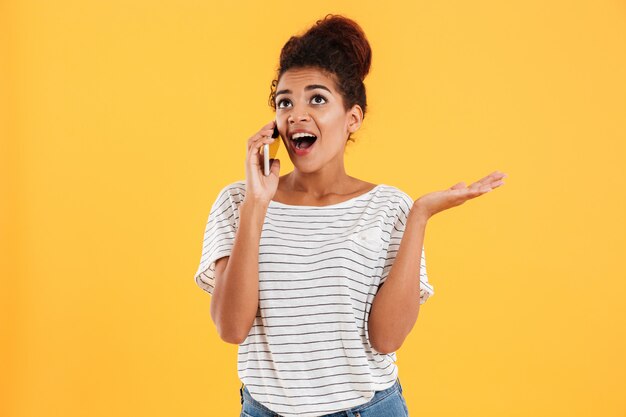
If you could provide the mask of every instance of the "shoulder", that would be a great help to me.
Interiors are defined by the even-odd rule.
[[[218,193],[218,197],[222,197],[227,195],[232,196],[240,195],[243,197],[245,194],[245,180],[238,180],[240,181],[235,181],[226,185],[222,187]]]
[[[220,206],[225,204],[226,201],[229,201],[231,207],[237,208],[243,200],[245,196],[245,180],[240,180],[228,184],[222,187],[219,191],[215,200],[214,205]]]
[[[396,206],[402,207],[402,209],[410,209],[412,206],[414,201],[410,195],[399,188],[391,185],[383,184],[378,184],[378,191],[381,196],[388,199]]]

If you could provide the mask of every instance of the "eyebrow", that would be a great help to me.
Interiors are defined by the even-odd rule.
[[[327,91],[332,94],[332,93],[326,86],[318,84],[312,84],[314,85],[309,85],[305,87],[305,91],[313,90],[314,89],[323,89]],[[290,94],[293,92],[292,91],[288,89],[277,91],[275,97],[282,94]]]

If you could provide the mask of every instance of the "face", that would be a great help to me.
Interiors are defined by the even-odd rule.
[[[362,111],[359,105],[355,105],[347,111],[345,110],[342,95],[336,90],[334,78],[315,68],[298,68],[285,71],[277,84],[275,97],[277,126],[295,168],[305,172],[313,172],[324,167],[343,166],[343,155],[347,139],[350,133],[355,132],[360,127],[362,119]],[[295,130],[304,130],[316,136],[315,142],[306,150],[297,150],[294,141],[290,139]]]

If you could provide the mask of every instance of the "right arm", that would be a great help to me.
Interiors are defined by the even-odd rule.
[[[279,180],[280,160],[276,160],[271,164],[270,175],[266,177],[262,175],[259,149],[266,143],[272,143],[275,139],[271,138],[276,123],[273,119],[247,141],[248,152],[246,159],[246,190],[244,199],[239,208],[239,222],[230,256],[221,258],[216,261],[215,274],[215,283],[210,306],[210,313],[221,339],[229,343],[240,344],[246,339],[255,320],[259,305],[259,247],[262,230],[269,203],[276,191]]]
[[[249,333],[257,314],[259,302],[259,243],[267,208],[265,204],[244,198],[239,208],[240,216],[239,225],[230,257],[222,257],[216,262],[215,275],[215,286],[210,305],[210,314],[216,326],[221,339],[229,343],[238,344],[242,343]]]

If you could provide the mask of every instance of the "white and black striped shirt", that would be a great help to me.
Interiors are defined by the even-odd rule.
[[[284,417],[313,417],[345,410],[368,402],[375,393],[393,385],[398,375],[396,353],[380,354],[370,346],[367,325],[372,303],[379,287],[386,279],[397,253],[413,201],[408,195],[396,187],[380,184],[366,193],[337,204],[322,206],[297,206],[271,201],[267,210],[259,246],[259,309],[250,333],[238,349],[238,375],[254,399]],[[196,285],[213,294],[216,259],[230,255],[239,223],[239,206],[245,196],[245,181],[237,181],[223,188],[212,206],[206,226],[200,265],[195,276]],[[420,305],[435,293],[428,282],[424,253],[422,248],[420,274]]]

